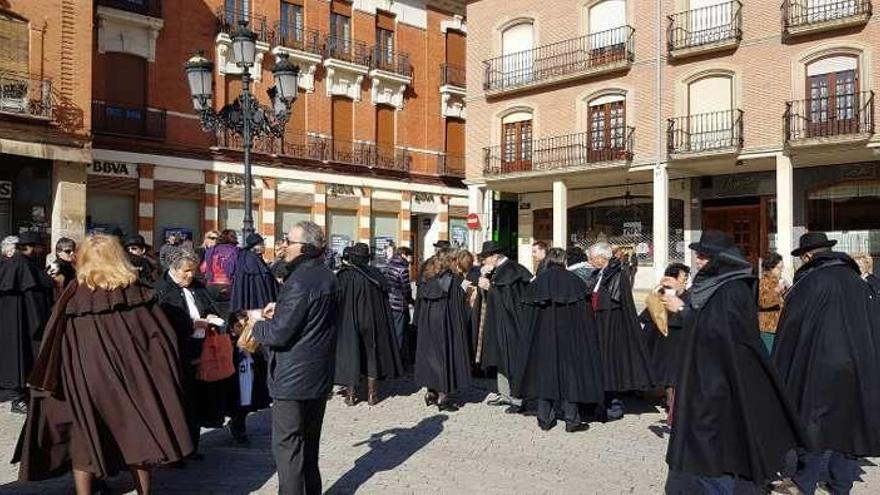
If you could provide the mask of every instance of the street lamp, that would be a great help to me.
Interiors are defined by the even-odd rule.
[[[299,68],[290,62],[286,54],[277,54],[273,72],[274,86],[266,90],[271,102],[271,107],[262,106],[252,94],[250,88],[252,81],[250,70],[255,65],[257,36],[243,20],[232,36],[232,59],[242,72],[242,91],[238,99],[215,112],[212,103],[213,63],[198,52],[185,63],[185,71],[192,97],[194,110],[199,114],[202,129],[207,132],[226,130],[242,136],[245,177],[245,206],[242,241],[254,231],[252,211],[252,177],[251,152],[254,136],[263,135],[281,137],[290,116],[290,109],[297,97]]]

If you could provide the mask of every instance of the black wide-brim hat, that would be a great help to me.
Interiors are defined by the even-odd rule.
[[[799,257],[808,252],[818,249],[829,248],[834,246],[837,244],[837,240],[828,239],[827,235],[823,232],[809,232],[802,235],[799,240],[799,247],[791,252],[791,256]]]
[[[494,241],[485,241],[482,245],[482,249],[478,256],[479,258],[484,259],[491,255],[504,253],[504,249],[498,244]]]
[[[37,245],[45,245],[45,243],[43,235],[37,232],[30,231],[26,231],[19,234],[19,240],[17,244],[20,246]]]
[[[433,247],[438,248],[443,248],[443,249],[451,247],[450,241],[446,240],[439,240],[433,244]]]
[[[350,255],[356,256],[364,258],[370,258],[370,249],[368,245],[364,243],[355,243],[351,248],[349,252]]]
[[[699,241],[689,245],[689,249],[705,255],[716,255],[725,252],[729,252],[736,248],[733,238],[729,234],[715,230],[704,231]]]
[[[132,246],[136,246],[144,248],[148,247],[147,246],[144,237],[140,235],[131,235],[126,238],[124,243],[124,247],[127,248]]]

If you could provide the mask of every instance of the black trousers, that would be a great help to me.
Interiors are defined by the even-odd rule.
[[[545,399],[538,399],[538,405],[537,418],[540,425],[550,426],[556,423],[557,417],[560,413],[567,425],[572,426],[578,426],[581,422],[581,418],[579,408],[577,403],[565,401],[556,401]]]
[[[279,478],[279,495],[320,495],[322,491],[322,482],[318,464],[320,437],[326,405],[326,398],[309,400],[275,400],[272,410],[272,435],[273,451]]]

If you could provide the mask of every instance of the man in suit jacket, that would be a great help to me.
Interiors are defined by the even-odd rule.
[[[326,245],[326,237],[321,227],[312,222],[305,221],[297,224],[288,234],[285,260],[291,265],[289,274],[280,293],[277,305],[268,305],[262,315],[269,319],[255,323],[252,333],[253,339],[269,349],[269,384],[270,394],[274,400],[272,433],[274,455],[279,476],[279,494],[321,494],[322,485],[318,462],[319,443],[327,398],[332,388],[334,369],[338,291],[336,277],[324,264],[322,258]],[[261,315],[250,312],[251,319],[260,319]]]

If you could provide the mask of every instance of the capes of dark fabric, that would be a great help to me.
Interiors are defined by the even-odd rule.
[[[353,386],[359,383],[362,376],[381,379],[398,377],[402,370],[402,366],[394,335],[393,323],[384,276],[377,270],[371,267],[346,264],[337,274],[341,295],[338,328],[338,338],[336,348],[335,383],[342,385]]]
[[[765,351],[759,334],[756,298],[756,281],[747,260],[726,261],[717,257],[695,276],[690,303],[682,313],[685,328],[683,353],[674,406],[674,422],[667,453],[667,462],[671,470],[712,477],[733,474],[757,482],[770,479],[783,467],[785,455],[792,449],[804,445],[804,438],[796,413],[788,400],[782,384]]]
[[[668,332],[666,336],[660,333],[647,310],[640,314],[640,321],[645,325],[643,330],[647,349],[651,358],[653,378],[656,384],[664,386],[675,386],[682,358],[683,348],[686,342],[685,329],[680,314],[667,312]],[[690,300],[690,293],[686,292],[679,297],[687,304]]]
[[[253,377],[251,404],[244,408],[249,411],[254,411],[268,408],[271,403],[268,386],[268,362],[265,349],[260,348],[252,355],[253,361],[252,365]],[[240,401],[240,387],[239,374],[244,351],[237,348],[237,338],[230,336],[233,342],[234,353],[233,358],[237,372],[230,381],[229,388],[224,395],[226,399],[225,410],[229,415],[242,407]]]
[[[880,302],[880,285],[880,277],[873,274],[869,274],[865,280],[869,286],[877,301]]]
[[[29,382],[32,390],[28,415],[12,462],[20,462],[19,480],[34,481],[62,475],[72,467],[90,472],[100,478],[111,476],[129,465],[153,465],[177,461],[190,453],[192,447],[181,401],[174,332],[150,290],[138,285],[111,291],[91,290],[74,282],[66,290],[51,316],[48,333],[37,364]]]
[[[650,359],[632,295],[632,288],[619,260],[613,257],[604,270],[598,294],[599,300],[596,315],[603,368],[606,391],[627,391],[648,389],[653,386]],[[587,285],[591,293],[599,274],[598,269]]]
[[[878,306],[867,284],[859,277],[857,265],[846,254],[829,252],[820,254],[799,269],[793,286],[786,298],[773,350],[773,359],[810,438],[817,448],[858,456],[880,456],[880,332],[880,320],[877,315]]]
[[[72,263],[59,258],[56,261],[58,267],[53,296],[53,300],[59,299],[61,294],[68,285],[76,279],[76,270]]]
[[[146,256],[139,256],[126,252],[128,259],[138,272],[138,279],[140,284],[146,286],[151,287],[155,281],[155,266]]]
[[[511,379],[516,377],[521,366],[518,356],[522,340],[522,335],[527,329],[523,318],[522,295],[532,278],[530,272],[520,264],[509,259],[490,274],[491,287],[486,295],[486,308],[483,355],[481,361],[483,368],[497,367],[498,372]]]
[[[478,284],[480,276],[480,269],[477,267],[473,267],[467,274],[466,279],[471,285],[471,290],[474,292],[473,305],[469,305],[468,330],[469,357],[471,363],[476,363],[480,324],[482,320],[483,303],[485,296],[485,291],[479,288]]]
[[[559,265],[549,264],[527,288],[523,295],[523,303],[527,309],[527,318],[530,328],[525,334],[528,338],[523,342],[524,362],[521,379],[515,381],[514,396],[582,403],[598,403],[604,401],[604,389],[597,331],[591,308],[587,300],[587,287],[581,278]]]
[[[262,309],[268,304],[277,300],[278,285],[268,266],[260,256],[249,250],[243,250],[239,253],[232,282],[230,308],[230,313],[245,310]]]
[[[463,280],[449,271],[422,283],[418,292],[414,318],[418,331],[415,367],[415,383],[441,393],[451,393],[469,387],[471,368],[468,351],[469,345],[467,340],[469,311],[461,285]]]
[[[23,389],[38,352],[45,324],[50,314],[53,301],[54,284],[48,276],[35,262],[20,254],[16,254],[0,264],[0,389]]]

